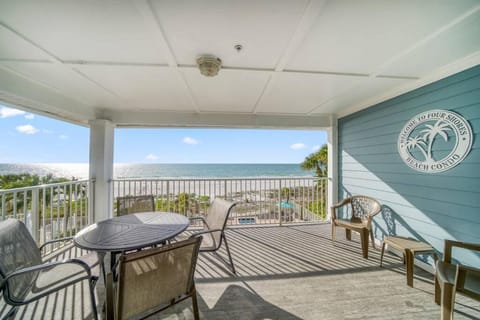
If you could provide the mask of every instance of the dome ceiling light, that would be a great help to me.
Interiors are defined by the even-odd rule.
[[[218,74],[219,69],[220,70],[222,62],[219,58],[212,55],[203,55],[197,58],[197,63],[198,67],[200,70],[201,74],[206,76],[208,77],[212,77]]]

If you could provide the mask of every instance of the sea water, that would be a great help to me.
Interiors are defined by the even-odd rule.
[[[299,164],[267,164],[262,164],[114,164],[114,178],[196,178],[200,177],[204,178],[233,177],[264,177],[313,176],[315,171],[308,171],[302,170]],[[0,175],[28,173],[43,176],[50,174],[56,177],[83,179],[88,178],[88,171],[89,167],[88,163],[50,163],[46,164],[0,164]]]

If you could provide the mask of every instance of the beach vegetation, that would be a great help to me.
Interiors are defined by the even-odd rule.
[[[310,154],[304,160],[299,166],[304,170],[310,171],[315,170],[316,176],[319,177],[326,177],[328,172],[327,168],[328,162],[328,147],[325,143],[318,151]]]

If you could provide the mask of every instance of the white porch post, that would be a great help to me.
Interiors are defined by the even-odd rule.
[[[328,196],[327,203],[327,219],[330,220],[330,207],[334,204],[338,202],[338,132],[337,121],[336,117],[332,117],[331,126],[327,129],[328,143],[328,183],[327,192]]]
[[[90,120],[90,145],[89,168],[89,178],[95,180],[94,188],[90,188],[90,199],[94,199],[90,203],[90,214],[93,222],[102,220],[112,217],[112,209],[113,198],[111,181],[113,178],[113,159],[114,137],[114,126],[111,121],[100,119]]]

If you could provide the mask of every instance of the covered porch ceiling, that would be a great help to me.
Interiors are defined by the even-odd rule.
[[[351,1],[346,0],[182,1],[139,0],[125,1],[32,1],[0,1],[0,103],[83,125],[94,119],[108,119],[118,127],[146,127],[150,126],[315,128],[330,127],[335,118],[344,116],[480,63],[480,3],[476,0],[403,0],[393,1],[373,0]],[[224,65],[216,77],[203,77],[196,66],[196,58],[202,54],[211,54],[220,58]],[[241,45],[243,50],[236,50],[235,45]]]

